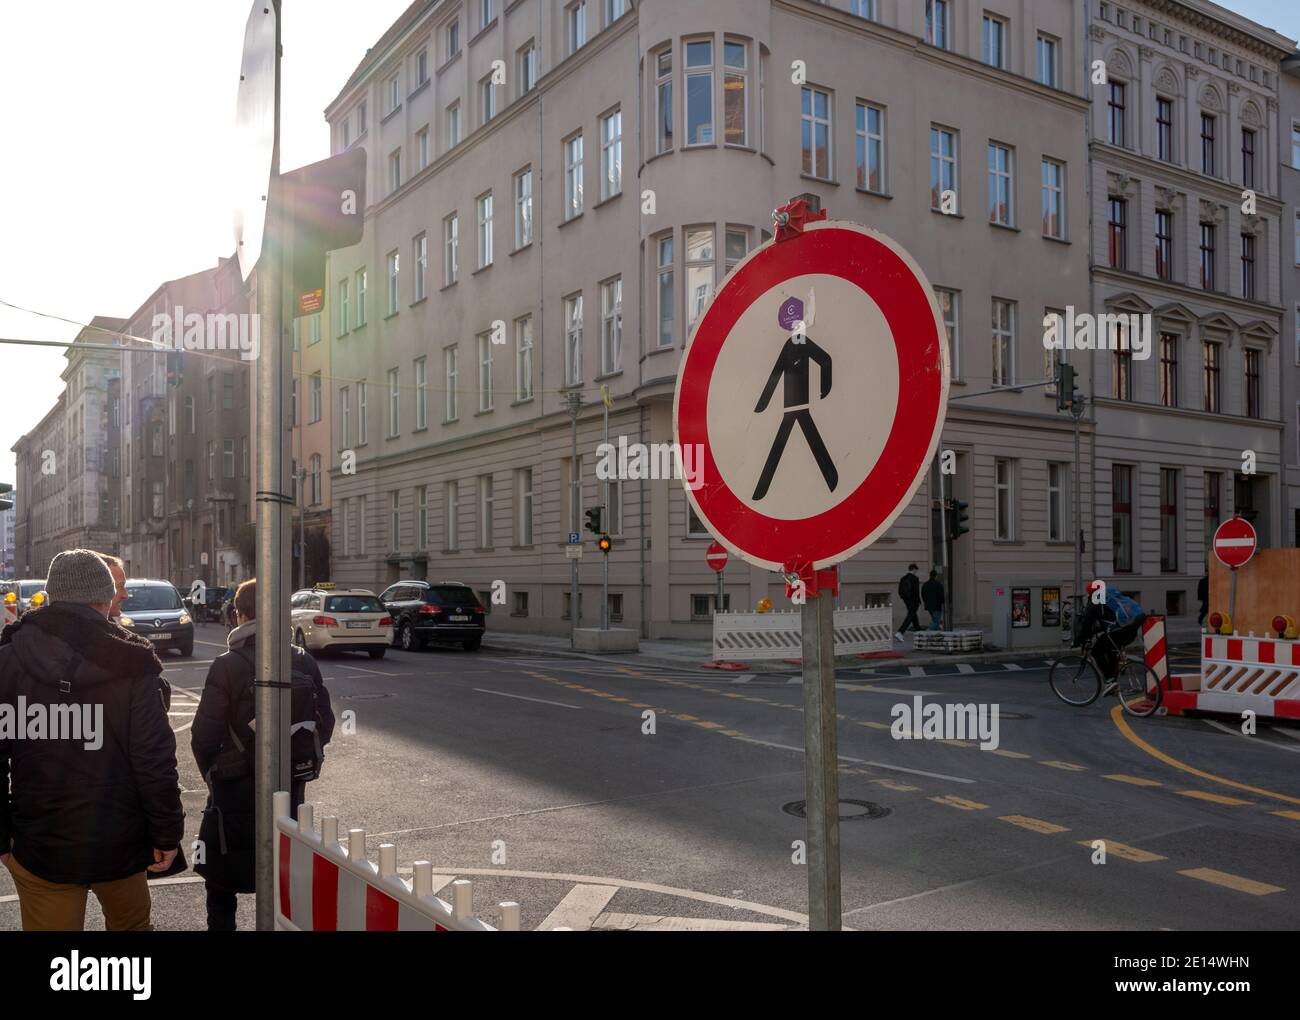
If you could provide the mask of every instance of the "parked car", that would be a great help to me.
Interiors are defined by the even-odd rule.
[[[393,618],[396,643],[405,650],[420,650],[429,642],[458,642],[467,651],[478,651],[484,635],[486,611],[471,588],[460,582],[401,581],[389,586],[378,598]]]
[[[11,583],[18,597],[17,606],[17,614],[20,618],[29,608],[33,608],[32,603],[32,598],[39,593],[44,593],[46,583],[45,579],[20,579]],[[37,608],[47,600],[43,597],[37,601]]]
[[[291,616],[292,638],[295,644],[312,652],[351,650],[365,650],[372,659],[382,659],[392,641],[392,619],[373,592],[362,589],[337,590],[331,587],[318,587],[297,591],[291,598]]]
[[[159,651],[175,647],[184,658],[192,655],[195,637],[194,623],[174,585],[167,581],[144,579],[126,579],[127,595],[121,605],[120,625],[151,641]]]

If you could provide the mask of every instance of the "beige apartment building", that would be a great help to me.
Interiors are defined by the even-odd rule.
[[[330,466],[333,455],[331,438],[332,376],[330,357],[331,345],[325,341],[325,315],[324,311],[295,319],[293,330],[292,465],[294,509],[292,516],[292,541],[296,550],[292,583],[296,586],[326,580],[331,576],[331,483]]]
[[[1293,261],[1281,245],[1294,226],[1282,223],[1279,154],[1292,129],[1279,123],[1279,67],[1296,43],[1205,0],[1118,3],[1089,0],[1089,60],[1104,60],[1107,81],[1094,86],[1090,126],[1094,308],[1151,317],[1151,357],[1142,361],[1120,352],[1096,352],[1083,369],[1091,382],[1097,406],[1092,570],[1173,616],[1196,612],[1196,583],[1204,571],[1210,537],[1220,521],[1236,512],[1252,520],[1265,547],[1290,543],[1284,426],[1294,412],[1282,409],[1283,377],[1295,375],[1283,294],[1295,285],[1279,273]]]
[[[715,580],[703,559],[710,538],[689,511],[679,480],[622,481],[606,499],[594,472],[603,430],[602,386],[611,394],[610,437],[651,444],[672,442],[672,397],[681,353],[705,301],[739,259],[770,236],[772,210],[802,191],[817,194],[832,216],[876,226],[905,245],[938,290],[952,345],[953,388],[943,445],[957,454],[953,494],[972,503],[972,532],[954,543],[953,582],[958,620],[987,619],[995,580],[1067,584],[1073,572],[1070,423],[1041,382],[1049,368],[1041,340],[1044,311],[1088,304],[1087,106],[1081,12],[1066,0],[982,12],[965,4],[776,0],[597,2],[442,0],[414,4],[372,49],[327,112],[335,148],[367,147],[369,203],[363,243],[332,255],[326,320],[331,364],[334,581],[376,587],[410,576],[462,580],[485,592],[504,580],[508,602],[493,608],[492,627],[560,632],[568,628],[569,568],[562,546],[584,508],[609,503],[611,621],[653,635],[700,635],[707,629]],[[937,563],[929,522],[934,483],[924,487],[887,537],[842,568],[844,603],[892,588],[909,563]],[[784,592],[779,577],[733,560],[725,575],[727,599],[738,608]],[[583,622],[599,621],[600,561],[590,542],[581,569]],[[571,507],[570,395],[582,398],[578,443],[581,506]],[[944,190],[956,193],[951,215],[939,211]]]

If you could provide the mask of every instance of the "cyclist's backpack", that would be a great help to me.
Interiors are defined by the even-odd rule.
[[[291,777],[294,782],[306,782],[318,779],[323,765],[324,753],[320,735],[316,685],[314,679],[303,667],[305,656],[295,647],[290,654],[291,682],[290,751],[291,759]],[[256,660],[241,647],[237,653],[252,665],[256,677]],[[238,751],[245,751],[232,727],[229,734]],[[251,750],[246,752],[251,763]]]
[[[1116,624],[1120,626],[1126,626],[1142,620],[1146,614],[1139,604],[1133,599],[1114,590],[1108,588],[1106,598],[1106,605],[1115,616]]]

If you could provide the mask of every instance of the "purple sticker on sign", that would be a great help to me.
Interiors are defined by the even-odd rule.
[[[797,323],[803,321],[804,306],[802,301],[794,296],[784,302],[780,307],[778,315],[778,322],[783,329],[790,330],[794,328]]]

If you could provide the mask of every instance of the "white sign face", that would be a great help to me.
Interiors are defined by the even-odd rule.
[[[581,545],[565,545],[565,552],[566,558],[572,560],[580,560],[583,556],[583,551],[584,547]]]
[[[275,6],[268,0],[254,0],[246,26],[236,113],[237,149],[228,163],[231,172],[234,203],[234,233],[242,278],[247,281],[261,254],[270,186],[270,172],[274,146],[274,111],[276,67],[275,45],[277,32]]]

